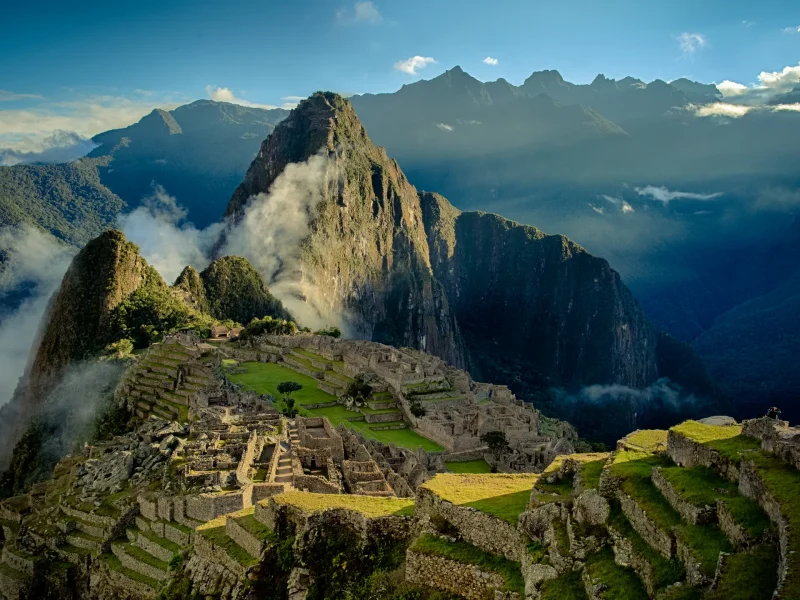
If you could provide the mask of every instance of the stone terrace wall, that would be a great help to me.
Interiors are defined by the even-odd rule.
[[[739,471],[736,465],[720,453],[714,449],[696,442],[673,431],[669,431],[667,442],[667,455],[677,464],[684,467],[705,466],[713,469],[722,476],[735,483],[739,481]]]
[[[420,434],[430,439],[449,450],[453,450],[455,445],[455,438],[441,425],[426,417],[416,418],[416,428]]]
[[[505,584],[503,577],[495,573],[484,571],[476,566],[453,561],[443,557],[423,554],[410,549],[406,553],[406,566],[405,570],[406,580],[413,583],[451,592],[470,600],[483,600],[496,597],[493,593],[502,589]],[[510,593],[507,598],[519,598],[518,594]]]
[[[716,520],[716,505],[698,506],[685,501],[669,482],[662,475],[659,468],[654,468],[651,478],[654,484],[669,503],[681,516],[683,520],[687,521],[694,525],[712,522]]]
[[[440,517],[445,519],[458,530],[459,534],[468,542],[488,552],[502,555],[513,561],[520,561],[525,549],[525,542],[516,528],[505,521],[470,507],[454,505],[441,499],[428,489],[422,487],[417,490],[415,514],[418,516]]]
[[[201,521],[207,521],[212,520],[221,515],[237,511],[243,509],[243,491],[220,494],[202,494],[195,496],[189,496],[186,500],[185,514],[190,518]]]

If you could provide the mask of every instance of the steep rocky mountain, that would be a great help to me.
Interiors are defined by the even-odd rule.
[[[696,365],[697,360],[683,344],[659,344],[659,334],[610,265],[561,236],[549,236],[498,216],[479,213],[461,213],[440,196],[418,192],[384,151],[372,144],[349,102],[333,94],[319,93],[299,105],[265,142],[226,211],[235,223],[244,217],[250,197],[267,193],[288,164],[305,161],[317,155],[328,156],[329,165],[320,200],[310,215],[310,234],[303,243],[298,276],[302,284],[323,284],[321,301],[330,312],[349,315],[356,335],[392,344],[412,346],[438,355],[457,365],[466,365],[476,374],[514,385],[522,395],[541,393],[555,386],[574,390],[592,384],[644,388],[661,377],[669,377],[695,391],[713,395],[713,387],[701,366],[688,379],[669,367],[679,363],[666,355],[681,347]]]
[[[125,298],[139,288],[166,288],[159,274],[146,263],[135,244],[129,243],[121,232],[109,230],[91,241],[77,254],[65,275],[58,293],[51,300],[30,353],[28,368],[12,400],[3,407],[2,431],[0,437],[0,462],[8,459],[11,449],[29,421],[64,375],[68,367],[94,355],[110,340],[112,324],[112,312]]]
[[[205,100],[200,100],[169,111],[157,109],[131,126],[98,134],[92,141],[100,146],[90,153],[90,157],[109,157],[113,160],[100,170],[101,181],[134,208],[143,198],[153,193],[153,184],[160,185],[188,210],[190,220],[199,226],[205,226],[217,219],[223,205],[242,178],[248,165],[255,155],[261,141],[289,112],[283,109],[268,110]]]

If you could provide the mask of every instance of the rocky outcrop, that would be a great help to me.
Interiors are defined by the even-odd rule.
[[[228,204],[227,215],[235,222],[242,218],[251,197],[268,192],[287,166],[320,155],[328,158],[327,181],[323,184],[322,198],[310,217],[310,234],[303,242],[299,269],[301,286],[322,286],[315,299],[327,313],[350,315],[356,335],[392,344],[417,347],[504,384],[522,370],[542,388],[553,386],[577,387],[588,384],[620,384],[642,389],[663,375],[679,381],[692,357],[679,361],[662,360],[660,336],[607,261],[595,257],[562,236],[549,236],[536,229],[485,213],[461,213],[440,195],[417,192],[394,161],[372,144],[349,102],[334,94],[318,93],[300,104],[262,145],[245,178]],[[669,366],[678,364],[682,369],[672,373]]]

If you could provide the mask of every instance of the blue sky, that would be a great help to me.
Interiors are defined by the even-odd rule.
[[[322,88],[345,93],[394,91],[403,84],[436,75],[457,64],[482,81],[503,77],[518,85],[534,70],[556,68],[570,81],[588,84],[599,71],[616,79],[630,74],[645,80],[687,77],[705,82],[735,81],[745,84],[757,83],[760,72],[777,72],[800,63],[800,3],[783,0],[702,0],[509,1],[437,0],[375,0],[371,2],[324,0],[286,2],[252,1],[225,3],[218,1],[102,1],[7,3],[0,27],[0,145],[25,147],[36,127],[39,143],[44,132],[63,128],[86,136],[107,129],[112,122],[123,126],[154,105],[173,105],[208,96],[278,106]],[[414,56],[435,59],[423,68],[400,70],[396,65]],[[482,61],[488,56],[497,60],[493,66]]]

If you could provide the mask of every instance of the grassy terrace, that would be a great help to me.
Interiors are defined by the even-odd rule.
[[[443,499],[457,505],[468,506],[501,519],[515,526],[519,516],[526,509],[533,485],[541,477],[536,474],[438,474],[421,486]]]
[[[491,472],[491,466],[483,459],[459,462],[445,462],[447,469],[453,473],[462,474],[486,474]]]
[[[197,527],[197,533],[216,546],[221,548],[233,559],[245,568],[247,568],[257,564],[258,560],[254,558],[227,535],[226,531],[225,522],[226,517],[222,516]]]
[[[541,587],[541,600],[588,600],[583,583],[581,573],[577,571],[570,570],[555,579],[544,582]]]
[[[533,487],[540,494],[535,497],[537,502],[541,504],[556,502],[568,503],[571,499],[573,488],[574,476],[570,475],[551,483],[550,483],[543,477],[537,480]]]
[[[653,549],[633,528],[617,504],[613,504],[609,524],[631,542],[634,550],[645,558],[652,565],[654,585],[657,589],[661,589],[671,584],[683,580],[684,570],[683,566],[677,557],[667,560],[658,552]]]
[[[612,549],[607,546],[587,557],[586,567],[592,580],[598,579],[608,587],[599,593],[599,597],[605,600],[648,600],[648,595],[640,579],[632,568],[619,566],[615,563]]]
[[[677,538],[687,545],[701,564],[701,570],[705,574],[713,578],[720,552],[730,552],[733,548],[724,533],[716,525],[692,525],[683,523],[680,516],[661,494],[652,482],[651,477],[653,467],[667,468],[673,465],[666,456],[630,450],[617,452],[614,463],[611,468],[613,474],[622,478],[622,490],[636,500],[637,504],[641,507],[659,528],[666,532],[674,531]]]
[[[713,506],[719,498],[723,500],[735,521],[752,537],[756,539],[765,533],[770,527],[770,522],[768,517],[761,507],[754,501],[738,494],[738,486],[719,476],[710,468],[699,466],[691,468],[669,467],[661,469],[661,474],[673,487],[684,500],[691,504],[699,506],[708,505]]]
[[[168,571],[169,567],[169,564],[154,557],[137,546],[127,543],[123,543],[122,546],[127,554],[143,563],[163,571]]]
[[[606,462],[607,458],[601,458],[601,459],[583,462],[580,468],[581,479],[584,487],[585,488],[599,489],[600,481],[603,468]]]
[[[464,542],[450,542],[441,538],[425,535],[418,540],[413,547],[415,551],[425,554],[443,557],[461,563],[476,565],[482,570],[496,573],[502,576],[505,581],[504,590],[524,594],[525,587],[519,563],[511,561],[502,556],[491,554]]]
[[[725,564],[717,587],[705,596],[706,600],[769,600],[777,584],[777,568],[778,556],[774,546],[759,546],[747,552],[731,555]]]
[[[622,443],[631,449],[644,451],[653,453],[666,450],[667,442],[667,430],[638,430],[623,438]]]
[[[342,508],[354,510],[370,518],[392,515],[403,516],[412,516],[414,509],[414,499],[386,498],[356,495],[344,495],[322,494],[307,492],[287,492],[272,497],[277,504],[289,504],[309,513],[324,510],[330,508]]]
[[[741,426],[719,426],[707,425],[691,420],[672,427],[670,431],[681,435],[698,443],[706,445],[716,450],[736,464],[741,461],[741,453],[751,450],[760,450],[760,444],[758,440],[741,435]]]
[[[284,406],[281,396],[277,391],[278,384],[284,381],[295,381],[304,387],[293,395],[303,416],[327,417],[335,427],[344,422],[349,427],[362,433],[365,437],[386,444],[394,443],[398,447],[413,449],[420,447],[429,452],[441,452],[445,448],[410,429],[384,430],[374,430],[364,421],[353,422],[348,419],[363,418],[362,414],[356,411],[350,411],[340,405],[322,408],[308,409],[305,405],[335,402],[337,398],[317,388],[317,380],[294,371],[275,363],[263,363],[247,362],[240,365],[246,369],[245,373],[227,375],[231,381],[260,394],[269,393],[277,399],[276,406],[280,411]]]
[[[268,527],[262,523],[256,520],[252,513],[252,508],[250,514],[246,514],[240,517],[234,517],[235,522],[255,537],[262,540],[270,539],[274,538],[274,532]]]
[[[107,564],[110,569],[121,573],[129,578],[144,584],[154,589],[158,589],[160,586],[159,582],[124,566],[122,564],[116,556],[112,554],[105,554],[100,558]]]

